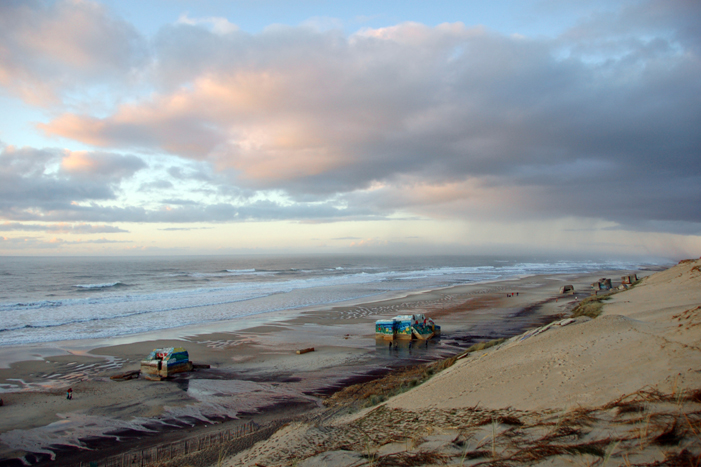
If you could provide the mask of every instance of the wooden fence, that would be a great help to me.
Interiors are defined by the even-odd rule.
[[[185,439],[171,443],[158,445],[150,448],[126,452],[119,455],[109,457],[95,462],[81,463],[79,467],[145,467],[167,462],[171,460],[198,452],[214,449],[220,449],[228,455],[247,449],[257,442],[271,436],[275,431],[288,422],[288,420],[279,420],[269,424],[260,425],[252,421],[229,429]]]

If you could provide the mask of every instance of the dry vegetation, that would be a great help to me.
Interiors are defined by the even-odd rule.
[[[588,297],[582,300],[572,311],[572,317],[586,316],[591,318],[595,318],[602,314],[603,310],[603,303],[601,302],[610,298],[610,294],[605,295]]]
[[[359,458],[358,466],[399,466],[438,465],[471,466],[518,466],[533,465],[558,457],[568,457],[577,465],[670,466],[701,466],[701,389],[680,391],[666,395],[654,389],[645,389],[594,408],[577,407],[564,411],[520,411],[512,409],[490,410],[475,407],[417,412],[380,406],[358,419],[341,425],[308,424],[299,428],[303,433],[292,446],[287,440],[275,449],[270,449],[263,465],[268,467],[292,465],[304,459],[328,452],[354,452]]]

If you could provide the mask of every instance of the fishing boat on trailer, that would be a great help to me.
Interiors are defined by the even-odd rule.
[[[406,340],[415,339],[424,340],[429,339],[440,334],[440,326],[436,325],[432,319],[426,317],[422,314],[414,314],[410,315],[398,315],[391,319],[376,320],[376,338],[381,338],[387,340],[393,340],[397,339]]]

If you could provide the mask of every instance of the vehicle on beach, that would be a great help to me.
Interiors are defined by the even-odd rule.
[[[376,338],[381,338],[387,340],[391,340],[400,339],[404,340],[417,339],[424,340],[429,339],[440,334],[440,326],[436,325],[432,319],[426,317],[422,314],[414,314],[410,315],[398,315],[391,319],[376,320]]]
[[[145,378],[150,380],[159,381],[177,373],[190,371],[193,369],[193,365],[189,358],[188,352],[183,348],[164,348],[162,349],[154,349],[145,360],[141,361],[141,373]]]

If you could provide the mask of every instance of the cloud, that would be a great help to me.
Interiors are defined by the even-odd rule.
[[[55,249],[60,246],[55,242],[45,241],[36,237],[6,237],[0,235],[0,250],[6,249],[11,251],[22,250],[32,250],[39,249],[43,250],[50,249]]]
[[[56,1],[28,0],[0,2],[0,84],[29,103],[44,105],[60,101],[63,92],[78,89],[86,85],[120,84],[129,79],[135,68],[144,65],[146,58],[146,45],[144,40],[130,24],[113,16],[104,6],[89,0],[60,0]]]
[[[207,227],[197,227],[187,228],[189,227],[179,228],[172,227],[170,228],[165,228],[159,229],[157,230],[164,231],[181,231],[202,230],[208,230],[212,228]]]
[[[68,224],[62,223],[45,225],[4,222],[0,224],[0,231],[12,231],[60,233],[65,234],[88,234],[111,233],[128,233],[129,231],[113,226],[103,225],[77,224]]]
[[[175,24],[184,24],[193,26],[200,25],[210,25],[213,33],[221,35],[235,32],[239,30],[238,26],[229,22],[226,18],[220,17],[215,17],[193,18],[189,17],[188,13],[182,13]]]
[[[104,238],[89,240],[68,241],[58,238],[53,238],[47,241],[36,237],[10,237],[0,236],[0,250],[7,248],[7,249],[14,250],[58,249],[66,246],[77,245],[98,244],[131,243],[130,241],[117,241]]]
[[[144,183],[139,187],[139,191],[145,192],[156,191],[164,190],[169,189],[174,187],[173,183],[167,180],[156,180],[150,182]]]
[[[0,216],[11,220],[53,222],[113,222],[180,223],[209,222],[219,223],[234,222],[290,220],[305,222],[324,222],[346,220],[373,220],[382,219],[383,215],[359,207],[347,208],[335,206],[334,203],[296,203],[289,205],[268,200],[261,200],[244,203],[206,203],[184,200],[169,200],[177,203],[161,205],[157,208],[151,209],[140,206],[113,206],[96,203],[51,203],[43,200],[26,201],[27,209],[19,209],[8,202],[4,211],[0,203]]]
[[[103,238],[87,240],[68,241],[58,238],[54,238],[49,241],[49,243],[61,246],[66,245],[92,244],[105,244],[128,243],[133,243],[128,240],[112,240],[102,237]]]
[[[205,182],[209,182],[213,181],[213,177],[209,174],[202,170],[185,170],[181,167],[170,167],[167,171],[169,175],[176,179],[181,180],[195,180]]]
[[[382,240],[377,238],[369,238],[365,239],[362,239],[358,241],[354,241],[350,243],[350,248],[376,248],[380,247],[381,248],[385,247],[390,243],[386,240]]]
[[[145,167],[145,163],[135,156],[127,156],[102,152],[75,152],[53,149],[17,148],[13,146],[5,146],[0,153],[0,218],[19,220],[41,220],[45,219],[58,222],[79,221],[84,219],[66,219],[50,215],[52,213],[76,210],[81,203],[115,200],[117,196],[115,192],[122,180],[130,177],[137,171]]]
[[[168,154],[198,164],[195,171],[173,164],[166,172],[178,184],[163,179],[142,184],[142,190],[164,189],[195,181],[216,190],[209,200],[177,194],[161,195],[161,207],[104,204],[115,196],[115,185],[90,185],[82,174],[123,179],[141,168],[138,159],[117,159],[118,171],[103,155],[101,168],[83,161],[78,153],[66,156],[51,183],[66,175],[74,181],[65,190],[81,187],[82,197],[66,193],[55,199],[76,198],[81,205],[42,207],[45,219],[92,222],[181,222],[295,219],[304,222],[411,217],[447,219],[526,220],[577,217],[602,219],[630,229],[647,228],[671,232],[697,232],[701,221],[701,135],[700,33],[701,9],[698,2],[649,0],[640,2],[618,2],[601,11],[587,7],[587,17],[558,37],[524,37],[451,22],[432,27],[415,22],[345,34],[337,29],[272,26],[257,34],[244,33],[224,18],[193,18],[184,13],[176,23],[162,28],[147,46],[130,27],[89,2],[85,8],[99,24],[111,24],[104,35],[112,40],[122,34],[128,47],[108,50],[104,62],[85,51],[96,71],[116,66],[123,81],[127,68],[146,67],[154,93],[125,100],[108,114],[68,110],[38,127],[49,136],[64,137],[110,151],[139,151]],[[42,60],[44,48],[26,48],[27,64]],[[83,8],[80,3],[58,2],[54,8]],[[148,50],[152,62],[138,62]],[[22,215],[32,215],[26,202]]]
[[[138,157],[131,155],[124,155],[105,153],[82,151],[66,151],[61,163],[61,171],[73,177],[88,177],[94,179],[113,180],[117,181],[122,179],[131,177],[134,173],[146,167],[146,163]]]

